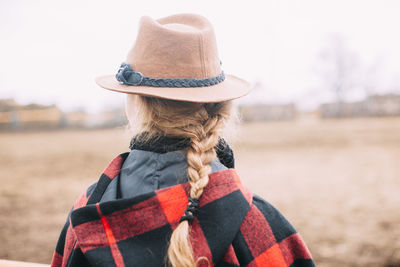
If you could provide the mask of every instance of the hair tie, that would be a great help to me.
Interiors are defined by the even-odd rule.
[[[190,224],[194,218],[194,214],[196,213],[198,207],[199,201],[199,199],[197,198],[193,198],[189,197],[189,203],[184,213],[186,213],[180,219],[179,223],[180,223],[185,220],[187,220]]]

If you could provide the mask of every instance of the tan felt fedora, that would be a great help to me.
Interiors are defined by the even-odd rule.
[[[103,88],[119,92],[177,100],[195,102],[220,102],[242,97],[250,91],[251,87],[248,82],[235,76],[226,74],[222,71],[220,59],[218,53],[214,31],[210,22],[202,16],[194,14],[179,14],[155,20],[147,16],[141,18],[138,34],[135,43],[129,52],[125,61],[116,74],[97,77],[95,82]]]

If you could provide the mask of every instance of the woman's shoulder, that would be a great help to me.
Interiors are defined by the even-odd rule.
[[[112,159],[112,160],[101,174],[98,180],[85,189],[83,193],[78,197],[73,206],[73,210],[80,208],[86,205],[88,201],[92,204],[98,202],[99,202],[107,187],[116,176],[120,173],[122,165],[130,153],[125,151],[124,153],[120,154]]]
[[[257,211],[254,213],[259,213],[263,216],[274,235],[278,241],[282,240],[286,237],[296,233],[295,229],[292,225],[280,211],[273,205],[263,198],[253,193],[253,199],[252,203]]]
[[[233,243],[234,248],[239,258],[241,265],[249,265],[254,262],[258,266],[315,266],[310,253],[302,238],[288,220],[284,217],[280,211],[267,201],[261,197],[253,194],[251,206],[247,214],[242,223]]]

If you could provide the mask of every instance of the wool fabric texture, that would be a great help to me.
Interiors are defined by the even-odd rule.
[[[103,202],[99,202],[108,185],[119,174],[123,163],[130,153],[124,153],[119,155],[109,164],[96,183],[89,187],[76,201],[61,233],[50,266],[164,266],[169,237],[177,225],[188,204],[190,186],[188,182],[150,192],[136,197]],[[199,207],[191,225],[190,241],[193,247],[195,260],[199,259],[198,266],[204,266],[208,262],[213,266],[315,266],[310,253],[301,237],[279,211],[263,199],[251,193],[242,183],[235,169],[229,168],[209,174],[209,181],[199,201]]]

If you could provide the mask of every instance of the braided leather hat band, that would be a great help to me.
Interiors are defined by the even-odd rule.
[[[157,87],[198,87],[209,86],[217,84],[225,80],[225,76],[223,71],[218,75],[214,77],[201,79],[199,78],[183,78],[179,79],[167,78],[152,78],[144,76],[142,73],[134,71],[129,64],[122,63],[120,67],[116,76],[117,81],[121,84],[139,86],[139,85]]]

